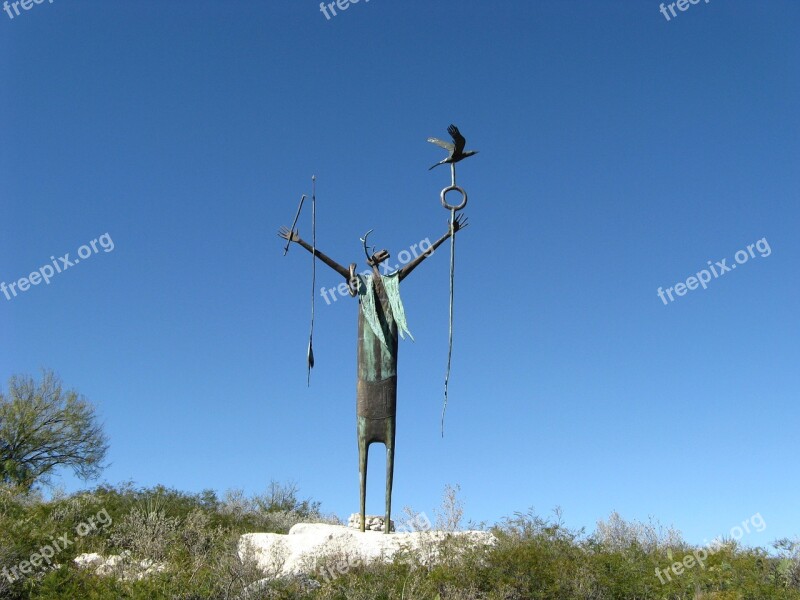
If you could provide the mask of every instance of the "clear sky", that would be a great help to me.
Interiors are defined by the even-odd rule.
[[[8,285],[97,239],[79,263],[10,299],[0,294],[0,378],[50,367],[97,405],[111,443],[105,482],[263,492],[270,480],[297,482],[301,493],[343,517],[359,510],[355,409],[357,304],[347,297],[329,305],[317,294],[313,384],[306,388],[305,357],[310,313],[310,255],[295,245],[285,258],[275,231],[292,220],[300,197],[317,175],[317,246],[341,263],[364,262],[358,236],[374,227],[370,242],[393,255],[446,232],[448,215],[438,195],[450,179],[446,167],[427,171],[444,153],[425,141],[455,122],[479,154],[460,164],[458,181],[469,192],[469,227],[458,235],[453,363],[445,437],[439,435],[447,339],[449,247],[444,246],[401,284],[408,324],[417,342],[401,341],[394,507],[432,511],[447,484],[460,484],[467,518],[492,522],[532,506],[541,514],[561,505],[567,525],[589,528],[615,510],[628,520],[655,517],[699,544],[760,513],[768,527],[741,540],[758,546],[800,532],[798,327],[800,58],[797,39],[800,5],[794,0],[698,2],[665,17],[655,0],[510,2],[363,0],[327,19],[315,0],[138,1],[54,0],[0,15],[0,280]],[[380,515],[383,508],[384,452],[372,446],[367,510]],[[339,277],[319,263],[316,287],[337,285]],[[706,290],[688,278],[715,266]],[[311,237],[308,204],[298,224],[302,237]],[[68,491],[83,484],[64,476]]]

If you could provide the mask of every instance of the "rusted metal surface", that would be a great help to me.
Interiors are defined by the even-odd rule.
[[[396,399],[397,379],[396,375],[377,382],[366,381],[359,377],[357,385],[357,416],[370,420],[392,418],[396,417]],[[385,441],[376,439],[375,441]]]

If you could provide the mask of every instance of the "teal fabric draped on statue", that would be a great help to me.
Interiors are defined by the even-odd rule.
[[[374,334],[384,346],[390,347],[385,336],[389,332],[384,330],[384,325],[378,315],[373,275],[359,276],[360,283],[358,291],[364,317]],[[388,276],[381,276],[382,281],[390,309],[386,314],[386,318],[394,321],[401,339],[405,339],[406,333],[413,342],[414,338],[408,327],[399,289],[399,277],[396,273]]]

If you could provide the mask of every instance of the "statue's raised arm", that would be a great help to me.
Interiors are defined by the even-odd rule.
[[[433,244],[428,250],[400,269],[398,273],[400,282],[411,273],[423,260],[429,256],[444,242],[451,236],[468,225],[466,216],[458,214],[453,223],[453,228],[447,232]]]
[[[298,230],[291,230],[282,225],[278,232],[278,236],[290,242],[296,243],[313,254],[328,266],[341,275],[345,280],[349,280],[350,276],[348,269],[344,267],[317,249],[316,249],[300,238]]]

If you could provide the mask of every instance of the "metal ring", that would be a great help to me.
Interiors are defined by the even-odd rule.
[[[460,187],[455,185],[452,185],[448,187],[443,189],[440,196],[443,207],[449,210],[455,210],[457,211],[463,209],[467,204],[467,200],[468,200],[466,191]],[[460,204],[456,205],[451,205],[447,203],[446,198],[446,194],[451,191],[457,191],[461,194],[463,198]]]

